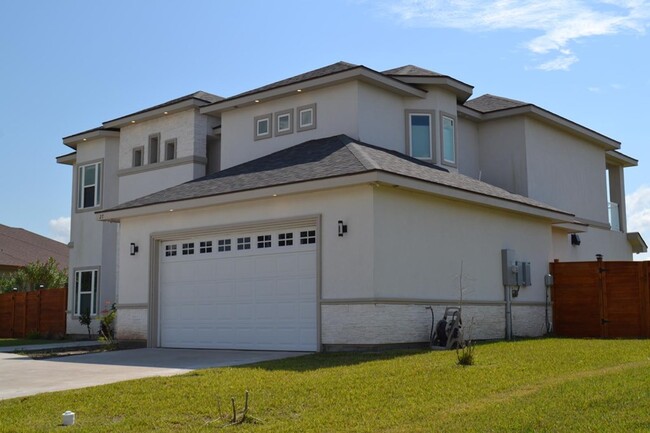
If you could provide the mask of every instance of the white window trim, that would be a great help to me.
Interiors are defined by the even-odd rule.
[[[275,136],[279,136],[286,135],[293,133],[293,115],[294,109],[288,109],[290,110],[285,110],[278,112],[274,113],[274,128]],[[288,117],[288,127],[280,130],[279,124],[282,117]]]
[[[434,145],[435,137],[435,111],[421,110],[405,110],[405,121],[406,143],[406,154],[414,158],[433,163],[435,162],[435,154],[436,146]],[[430,157],[420,157],[414,156],[412,151],[411,128],[411,120],[412,116],[421,116],[423,115],[429,117],[429,143]]]
[[[76,207],[77,212],[81,212],[96,209],[101,206],[102,198],[103,177],[102,160],[92,161],[78,166],[77,170]],[[94,201],[92,206],[83,207],[84,189],[88,186],[84,184],[84,174],[86,167],[95,166]]]
[[[266,139],[272,137],[272,132],[273,128],[272,121],[272,117],[273,117],[271,113],[263,115],[254,117],[254,139],[259,140]],[[268,128],[267,133],[263,134],[259,134],[259,123],[263,121],[267,121]]]
[[[317,121],[316,116],[317,115],[316,104],[315,103],[309,105],[301,106],[296,109],[297,115],[297,131],[300,132],[309,130],[316,129],[317,125]],[[302,124],[302,113],[305,111],[311,111],[312,115],[312,122],[309,124]]]
[[[440,158],[443,165],[454,167],[457,167],[458,163],[458,149],[457,142],[458,144],[457,133],[457,121],[456,117],[448,113],[440,112]],[[454,144],[453,142],[454,152],[455,161],[447,160],[445,157],[444,129],[444,119],[446,118],[452,120],[453,130],[453,136]]]
[[[98,308],[99,288],[99,268],[92,267],[90,268],[81,268],[75,269],[74,294],[75,292],[74,303],[74,316],[76,317],[80,316],[81,300],[81,294],[90,294],[91,300],[91,310],[90,312],[91,316],[96,316]],[[85,272],[92,272],[91,283],[91,290],[82,292],[80,289],[81,279],[81,274]]]

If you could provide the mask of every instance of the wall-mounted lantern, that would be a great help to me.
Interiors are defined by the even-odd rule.
[[[134,243],[130,243],[130,255],[132,256],[139,252],[139,247]]]
[[[338,223],[338,236],[341,237],[348,232],[348,228],[347,224],[344,224],[342,220],[339,220]]]

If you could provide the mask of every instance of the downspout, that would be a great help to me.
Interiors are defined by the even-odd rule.
[[[506,328],[505,339],[508,341],[512,340],[512,333],[513,335],[512,326],[512,291],[510,286],[504,285],[505,295],[505,318]]]

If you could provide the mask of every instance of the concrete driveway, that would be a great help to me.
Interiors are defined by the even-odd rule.
[[[0,400],[48,392],[87,387],[153,376],[168,376],[182,374],[197,369],[240,365],[304,355],[305,353],[295,352],[242,351],[226,350],[174,349],[158,349],[133,349],[71,356],[41,360],[34,360],[26,356],[9,353],[0,353]]]

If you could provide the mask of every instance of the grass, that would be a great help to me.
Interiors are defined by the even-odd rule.
[[[0,338],[0,347],[22,346],[43,344],[47,344],[56,343],[55,340],[42,339],[10,338]]]
[[[242,367],[202,370],[175,377],[145,379],[85,389],[52,393],[0,402],[0,431],[54,431],[60,429],[61,415],[66,409],[76,412],[78,422],[68,430],[78,432],[104,432],[177,431],[208,432],[221,431],[216,402],[219,397],[223,407],[228,408],[231,395],[241,407],[245,390],[251,390],[250,414],[264,422],[228,427],[222,431],[253,432],[412,432],[452,431],[473,432],[633,432],[650,431],[650,340],[589,340],[543,339],[507,343],[503,342],[477,345],[475,353],[475,365],[466,367],[457,366],[456,352],[403,351],[376,353],[320,354]]]

